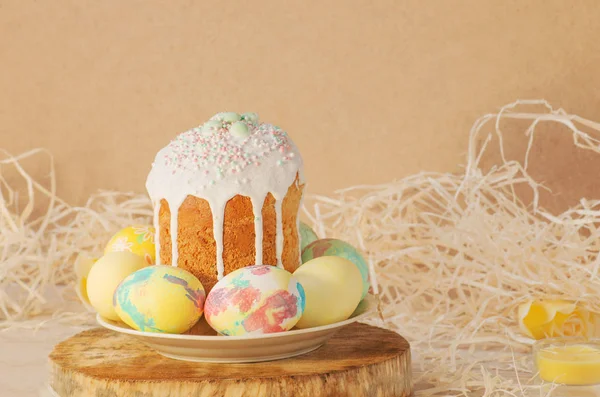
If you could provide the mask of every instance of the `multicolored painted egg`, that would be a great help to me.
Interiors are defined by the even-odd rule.
[[[303,222],[300,222],[299,230],[300,236],[301,248],[301,252],[311,243],[319,239],[317,235],[313,230],[313,229]]]
[[[331,324],[348,319],[356,309],[362,299],[362,277],[357,267],[350,260],[337,256],[323,256],[311,260],[299,267],[293,274],[303,287],[306,297],[305,311],[296,326],[298,328],[309,328]]]
[[[113,295],[120,282],[134,272],[147,266],[149,266],[143,258],[130,252],[125,251],[123,252],[110,252],[106,254],[92,265],[87,276],[86,284],[87,296],[91,305],[101,316],[111,320],[118,320],[119,318],[113,307]]]
[[[306,299],[302,287],[294,277],[286,270],[271,265],[261,265],[242,268],[227,275],[218,282],[209,293],[205,306],[205,317],[210,326],[222,335],[237,336],[249,334],[263,334],[287,331],[296,325],[304,311]]]
[[[369,286],[369,269],[367,263],[359,252],[351,245],[341,240],[328,238],[315,241],[308,245],[302,252],[302,262],[305,263],[315,258],[323,256],[338,256],[349,260],[357,266],[361,274],[363,281],[363,285],[362,298],[364,298],[368,292]]]
[[[129,251],[143,257],[149,265],[155,264],[156,257],[155,256],[155,241],[154,243],[155,230],[153,226],[145,225],[134,225],[125,228],[116,233],[110,240],[105,248],[104,253],[113,252]]]
[[[147,267],[132,274],[123,280],[116,290],[113,299],[115,309],[121,320],[134,329],[141,331],[164,333],[182,333],[188,331],[200,318],[203,312],[205,300],[205,291],[200,281],[190,273],[185,270],[176,267],[155,265]]]

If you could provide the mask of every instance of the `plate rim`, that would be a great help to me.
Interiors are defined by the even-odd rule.
[[[128,326],[117,326],[110,323],[111,320],[104,319],[98,312],[96,315],[96,321],[103,327],[116,332],[127,334],[139,337],[150,338],[169,339],[195,341],[212,341],[266,339],[288,337],[299,335],[307,334],[334,329],[359,321],[372,313],[376,305],[376,296],[368,293],[359,305],[365,302],[366,306],[364,312],[339,322],[321,326],[274,333],[254,335],[233,336],[215,335],[217,336],[199,335],[160,333],[134,330]]]

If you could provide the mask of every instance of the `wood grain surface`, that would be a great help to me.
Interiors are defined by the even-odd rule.
[[[139,397],[260,396],[382,396],[408,396],[412,394],[411,364],[409,344],[405,339],[391,331],[359,323],[347,326],[335,335],[327,344],[313,352],[299,357],[263,363],[243,364],[218,364],[185,362],[165,358],[132,337],[99,328],[82,332],[56,345],[50,356],[51,367],[49,383],[60,397],[82,397],[87,396],[102,397],[133,396]]]

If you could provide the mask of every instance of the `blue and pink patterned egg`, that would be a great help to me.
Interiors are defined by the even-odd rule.
[[[308,245],[302,252],[302,263],[305,263],[315,258],[326,256],[338,256],[349,260],[357,266],[361,274],[363,281],[362,299],[367,295],[369,288],[369,269],[365,260],[358,250],[351,245],[341,240],[329,238],[317,240]]]
[[[124,279],[117,288],[113,296],[113,305],[116,312],[123,322],[135,329],[140,331],[166,333],[181,333],[185,332],[195,325],[203,313],[205,298],[205,291],[200,281],[190,273],[183,269],[175,267],[154,265],[146,267],[133,273]]]
[[[304,311],[306,301],[303,288],[293,275],[284,269],[268,265],[262,265],[242,268],[228,274],[217,283],[210,292],[205,303],[205,317],[209,325],[222,335],[237,336],[252,334],[265,334],[286,331],[294,327],[299,320]]]

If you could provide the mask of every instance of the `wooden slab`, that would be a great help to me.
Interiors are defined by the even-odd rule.
[[[359,323],[355,323],[340,330],[327,344],[313,352],[299,357],[270,362],[246,364],[220,364],[187,362],[168,359],[155,352],[133,337],[98,328],[82,332],[56,345],[50,356],[50,385],[60,397],[116,397],[121,396],[138,397],[271,396],[317,397],[322,396],[407,396],[412,395],[411,365],[409,344],[403,337],[391,331]]]

